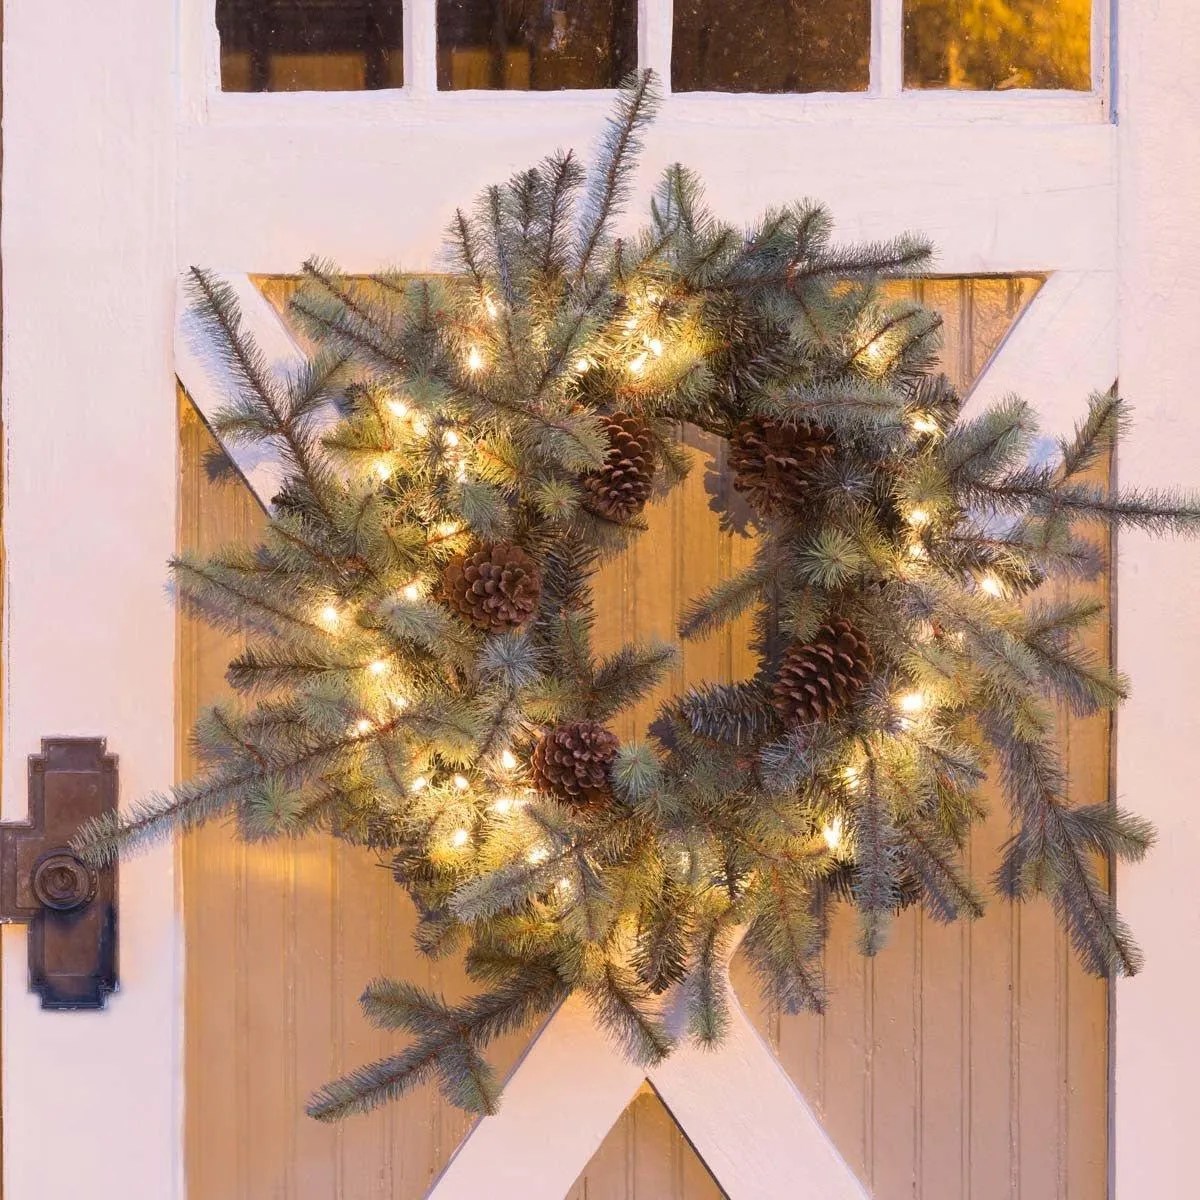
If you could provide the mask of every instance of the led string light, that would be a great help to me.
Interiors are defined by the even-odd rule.
[[[836,815],[822,827],[821,834],[830,852],[836,852],[841,844],[843,833],[843,821],[841,815]]]

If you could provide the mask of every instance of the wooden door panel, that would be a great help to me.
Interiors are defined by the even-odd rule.
[[[597,1150],[567,1195],[566,1200],[722,1200],[724,1194],[661,1100],[648,1083],[644,1084]]]
[[[877,1197],[1092,1197],[1103,1194],[1108,1079],[1106,988],[1080,973],[1048,909],[997,904],[981,923],[944,928],[915,911],[898,919],[888,949],[872,962],[858,956],[853,913],[836,911],[826,962],[832,999],[826,1016],[783,1017],[763,1010],[737,963],[734,975],[742,1001],[848,1162]],[[411,948],[412,906],[370,854],[322,838],[246,848],[217,826],[183,839],[184,904],[187,945],[187,1164],[190,1200],[420,1197],[456,1148],[468,1123],[429,1087],[383,1110],[330,1129],[303,1116],[303,1098],[325,1079],[396,1045],[362,1019],[356,996],[373,975],[391,972],[458,995],[466,984],[457,963],[428,963]],[[670,638],[682,604],[747,559],[750,540],[721,530],[710,493],[723,485],[723,447],[689,430],[694,469],[686,483],[647,512],[649,528],[627,554],[607,563],[595,582],[600,646],[652,635]],[[654,1094],[644,1092],[612,1131],[595,1130],[597,1152],[571,1191],[571,1198],[706,1200],[720,1192]],[[1027,279],[929,280],[896,287],[920,297],[945,318],[944,368],[963,386],[975,378],[1040,283]],[[201,550],[255,535],[263,514],[244,488],[211,482],[202,462],[214,443],[188,403],[181,404],[182,543]],[[198,706],[220,694],[233,642],[183,615],[179,628],[180,729],[189,728]],[[751,670],[744,625],[688,646],[664,694],[707,679],[736,679]],[[1108,754],[1106,723],[1063,721],[1072,786],[1080,800],[1105,795]],[[1009,828],[1000,811],[972,840],[969,857],[977,878],[985,877]],[[618,723],[622,737],[642,732],[661,697],[653,697]],[[497,1048],[497,1066],[507,1070],[530,1039],[526,1033]],[[293,284],[275,278],[261,285],[282,313]],[[180,749],[181,773],[192,766],[186,745]]]

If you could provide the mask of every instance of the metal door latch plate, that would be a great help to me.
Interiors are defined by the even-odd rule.
[[[28,923],[30,989],[39,995],[44,1009],[79,1010],[104,1008],[106,996],[117,988],[117,875],[115,867],[97,871],[78,859],[68,844],[85,820],[116,810],[118,794],[117,756],[107,754],[104,738],[45,738],[41,753],[28,758],[28,822],[0,824],[0,923]]]

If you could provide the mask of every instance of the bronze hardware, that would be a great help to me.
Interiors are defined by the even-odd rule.
[[[45,738],[41,753],[29,757],[28,780],[29,812],[28,822],[0,824],[0,923],[28,923],[30,990],[40,995],[42,1008],[62,1010],[100,1009],[117,985],[117,877],[115,868],[94,871],[70,850],[68,843],[86,819],[117,809],[117,758],[107,753],[104,738]]]

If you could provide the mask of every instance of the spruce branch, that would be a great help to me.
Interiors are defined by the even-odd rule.
[[[417,1041],[403,1052],[357,1069],[317,1090],[306,1109],[311,1117],[327,1122],[370,1111],[438,1075],[448,1099],[471,1112],[490,1114],[498,1109],[498,1090],[478,1051],[497,1037],[524,1026],[559,1003],[567,990],[551,966],[532,962],[501,985],[458,1006],[447,1006],[443,1001],[410,985],[380,979],[370,985],[361,999],[369,1019],[384,1028],[400,1028],[417,1035]]]
[[[269,435],[278,444],[286,463],[292,465],[313,504],[328,523],[334,523],[325,498],[331,479],[327,465],[321,459],[318,448],[301,423],[304,413],[287,412],[285,399],[279,395],[260,348],[243,329],[241,309],[231,288],[211,272],[193,266],[189,272],[191,291],[200,315],[217,334],[217,343],[223,359],[243,389],[242,401],[260,406]]]
[[[622,82],[615,113],[609,120],[592,176],[588,185],[578,236],[579,247],[576,269],[576,284],[581,283],[593,266],[598,249],[608,235],[611,221],[623,208],[629,196],[637,157],[641,148],[641,134],[652,121],[658,104],[659,94],[653,71],[647,69],[629,76]]]

